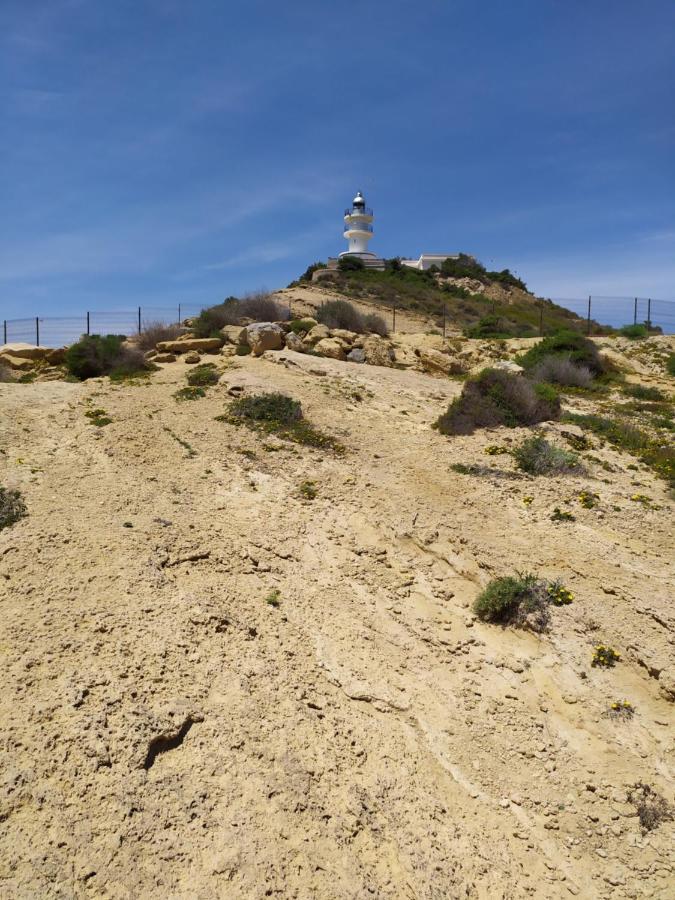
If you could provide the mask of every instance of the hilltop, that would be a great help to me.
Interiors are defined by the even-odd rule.
[[[234,344],[206,338],[199,354],[188,336],[182,353],[154,353],[156,369],[132,378],[0,383],[0,485],[21,495],[12,523],[0,530],[0,644],[3,656],[0,870],[3,895],[15,897],[283,898],[602,898],[671,897],[674,883],[672,720],[675,685],[671,498],[667,482],[638,449],[563,418],[541,422],[536,430],[562,452],[574,450],[583,466],[553,475],[532,475],[518,467],[514,451],[535,433],[530,427],[497,427],[449,437],[432,427],[470,382],[410,367],[365,365],[287,349],[239,356]],[[562,415],[605,418],[661,435],[672,429],[672,376],[667,375],[675,338],[661,337],[635,342],[610,336],[593,342],[624,376],[595,389],[562,389]],[[551,627],[542,633],[479,619],[473,603],[493,580],[521,572],[563,585],[573,601],[551,607]],[[430,336],[414,311],[405,311],[391,342],[397,352],[428,347],[479,369],[497,361],[511,367],[537,340],[480,341]],[[236,407],[269,392],[292,398],[288,428],[244,426]],[[292,303],[317,309],[324,286],[293,287]],[[599,645],[620,654],[614,666],[596,665]]]

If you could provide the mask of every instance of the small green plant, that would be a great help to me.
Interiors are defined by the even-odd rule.
[[[617,700],[612,702],[606,712],[607,716],[614,719],[622,719],[627,720],[632,719],[635,714],[635,707],[628,700]]]
[[[91,424],[97,427],[103,427],[113,422],[105,410],[101,408],[96,409],[85,411],[85,416],[89,419]]]
[[[238,356],[243,356],[250,355],[252,351],[250,346],[242,344],[238,344],[234,353]]]
[[[507,454],[511,452],[508,448],[503,446],[497,445],[490,445],[484,448],[484,452],[486,455],[493,456],[503,454]]]
[[[631,324],[622,326],[619,330],[619,334],[632,340],[647,338],[649,333],[646,325],[642,324]]]
[[[118,378],[131,377],[150,370],[150,366],[146,361],[141,350],[125,344],[125,335],[83,335],[79,341],[69,347],[65,355],[65,365],[68,373],[80,380],[107,375]]]
[[[173,397],[178,402],[190,401],[205,397],[206,393],[205,389],[201,387],[185,387],[174,392]]]
[[[277,589],[273,589],[265,598],[265,602],[272,607],[277,608],[280,606],[280,602],[281,592]]]
[[[651,498],[643,494],[636,493],[636,494],[631,495],[630,500],[634,502],[638,502],[646,506],[651,506]]]
[[[316,485],[313,481],[307,480],[301,483],[299,487],[299,491],[302,497],[310,501],[316,498],[318,491]]]
[[[505,625],[511,625],[536,631],[545,631],[550,620],[550,603],[546,583],[530,573],[518,573],[514,576],[501,577],[491,581],[475,600],[473,610],[477,617],[483,621]]]
[[[561,510],[559,507],[555,507],[550,517],[551,521],[570,522],[576,521],[576,517],[570,512]]]
[[[653,830],[665,821],[672,821],[675,817],[675,810],[670,803],[650,786],[641,782],[637,782],[628,793],[628,802],[634,806],[637,812],[641,827],[645,833]]]
[[[238,398],[232,402],[226,414],[216,417],[216,421],[222,421],[237,425],[243,425],[266,434],[274,434],[282,439],[320,449],[330,449],[339,455],[345,452],[344,447],[332,437],[325,435],[314,428],[304,419],[300,402],[280,393],[265,393]]]
[[[181,438],[177,435],[167,426],[163,426],[163,430],[176,440],[177,443],[183,447],[186,451],[186,458],[191,458],[196,457],[197,453],[191,445],[186,441]]]
[[[547,588],[547,592],[551,602],[556,606],[562,606],[571,604],[574,599],[574,594],[564,586],[560,580],[556,580],[548,584]]]
[[[289,324],[290,330],[296,334],[300,335],[305,334],[311,330],[317,322],[313,319],[294,319]]]
[[[574,453],[555,447],[540,435],[535,435],[523,441],[524,442],[513,450],[513,454],[517,467],[523,471],[533,475],[554,474],[560,474],[580,470],[579,459]]]
[[[21,494],[18,490],[5,488],[0,485],[0,530],[8,527],[27,515],[27,510]]]
[[[556,333],[545,338],[515,360],[526,369],[533,369],[546,358],[552,356],[562,357],[579,366],[584,366],[595,376],[605,373],[607,369],[607,365],[600,355],[596,345],[589,339],[579,332],[568,330],[561,330]]]
[[[219,380],[219,375],[215,368],[214,364],[210,363],[206,363],[197,366],[190,371],[187,376],[188,385],[195,387],[204,387],[217,384]]]
[[[598,494],[584,489],[579,494],[577,498],[582,507],[588,509],[595,507],[600,498]]]
[[[602,644],[595,647],[591,663],[592,667],[612,668],[620,658],[620,654],[611,647]]]
[[[33,383],[37,376],[37,372],[26,372],[21,374],[17,380],[18,383],[24,384]]]

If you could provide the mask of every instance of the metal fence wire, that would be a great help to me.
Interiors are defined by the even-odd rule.
[[[2,343],[25,343],[48,347],[58,347],[70,344],[87,334],[117,334],[129,336],[137,333],[150,323],[172,324],[181,322],[187,317],[198,315],[205,305],[194,303],[183,303],[170,307],[138,307],[129,310],[103,311],[91,310],[76,316],[35,317],[3,320]],[[577,314],[584,321],[574,323],[588,334],[602,333],[602,326],[619,327],[630,324],[647,324],[654,328],[660,328],[664,334],[675,334],[675,301],[635,297],[592,296],[585,298],[551,298],[554,303]],[[542,335],[547,329],[547,304],[540,304],[539,331]],[[388,306],[385,310],[391,314],[392,331],[396,329],[396,308]],[[451,321],[451,311],[447,310],[448,325]]]

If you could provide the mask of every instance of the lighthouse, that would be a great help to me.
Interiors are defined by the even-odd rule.
[[[373,210],[367,207],[365,199],[359,190],[352,202],[352,206],[346,209],[344,213],[344,236],[348,242],[348,249],[340,254],[340,257],[349,256],[358,256],[365,262],[377,258],[374,253],[368,250],[368,243],[373,235]]]

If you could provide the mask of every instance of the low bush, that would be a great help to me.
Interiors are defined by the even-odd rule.
[[[219,380],[219,375],[215,368],[214,364],[210,363],[206,363],[197,366],[190,371],[187,376],[188,385],[193,386],[208,386],[217,384]]]
[[[338,258],[338,270],[342,272],[364,271],[365,267],[363,260],[358,257],[349,255]]]
[[[235,325],[239,323],[241,316],[239,300],[232,296],[227,298],[221,303],[208,308],[201,311],[198,317],[193,320],[191,328],[198,338],[205,338],[215,336],[220,336],[220,329],[227,325]]]
[[[143,324],[142,330],[137,337],[135,342],[137,347],[144,352],[154,350],[158,342],[175,340],[187,331],[180,324],[167,324],[160,322],[148,322]]]
[[[560,401],[555,391],[546,385],[534,384],[520,375],[497,369],[485,369],[475,377],[465,382],[461,395],[452,402],[447,410],[433,425],[443,434],[472,434],[476,428],[503,426],[512,427],[531,425],[543,421],[558,418],[560,411]]]
[[[18,490],[4,488],[0,485],[0,530],[8,527],[27,515],[27,510],[21,495]]]
[[[528,370],[532,370],[545,359],[552,356],[562,357],[580,366],[584,366],[595,376],[603,374],[607,371],[607,366],[600,354],[595,344],[581,333],[569,330],[561,330],[556,333],[543,339],[517,358],[517,362]]]
[[[590,388],[593,383],[593,375],[588,366],[574,362],[569,356],[563,355],[559,356],[551,355],[544,358],[533,367],[531,374],[536,381],[552,383],[563,386],[585,388]]]
[[[594,653],[591,662],[592,667],[611,668],[621,659],[620,654],[611,647],[604,645],[597,645],[594,650]]]
[[[639,781],[631,789],[628,794],[628,802],[635,807],[643,831],[648,832],[653,830],[665,821],[672,821],[675,817],[675,810],[670,803],[650,786]]]
[[[239,356],[243,356],[250,355],[252,351],[250,346],[242,344],[238,344],[235,350],[235,355]]]
[[[571,522],[576,521],[576,517],[568,511],[561,510],[559,507],[555,507],[550,517],[551,521]]]
[[[648,327],[642,324],[623,325],[619,330],[619,334],[622,336],[633,340],[647,338],[649,334]]]
[[[321,449],[330,449],[339,454],[344,453],[344,447],[334,439],[320,432],[304,419],[300,402],[280,393],[265,393],[242,397],[232,401],[226,414],[215,418],[219,421],[223,421],[236,425],[243,425],[266,434],[274,434],[283,439]]]
[[[311,330],[315,323],[315,320],[311,319],[294,319],[289,324],[289,329],[296,334],[305,334]]]
[[[645,432],[628,424],[594,414],[578,414],[570,413],[565,415],[565,420],[586,428],[607,441],[614,446],[632,453],[636,453],[647,448],[650,443],[649,435]]]
[[[389,334],[388,328],[385,321],[382,316],[374,313],[369,313],[363,319],[365,331],[385,337]]]
[[[85,416],[89,419],[91,424],[97,427],[103,427],[112,423],[112,419],[104,409],[100,408],[85,411]]]
[[[662,391],[655,387],[651,387],[638,384],[625,385],[623,389],[625,394],[636,399],[640,400],[657,402],[664,401],[668,399]]]
[[[288,318],[288,314],[287,310],[283,308],[266,292],[259,292],[246,295],[239,303],[240,317],[252,319],[257,322],[274,322],[283,320]]]
[[[463,330],[466,337],[476,339],[484,338],[487,339],[505,339],[514,336],[514,330],[508,322],[500,316],[494,315],[488,315],[480,318],[477,324],[468,327]]]
[[[483,621],[525,628],[536,631],[545,631],[550,621],[550,599],[546,582],[529,573],[518,573],[514,576],[506,576],[492,580],[476,599],[473,606],[474,613]]]
[[[517,467],[521,470],[533,475],[558,474],[580,470],[579,458],[576,454],[556,447],[540,435],[534,435],[524,441],[512,451]]]
[[[173,394],[174,398],[177,402],[181,402],[195,400],[206,396],[205,388],[196,386],[197,387],[185,387],[180,389]]]
[[[333,300],[325,303],[317,310],[317,320],[325,325],[329,328],[339,328],[359,333],[363,333],[365,329],[364,319],[360,312],[350,303],[344,300]]]
[[[126,338],[121,335],[84,335],[79,341],[68,348],[65,355],[65,365],[69,374],[80,380],[106,375],[125,376],[138,374],[150,369],[141,350],[124,345]]]

